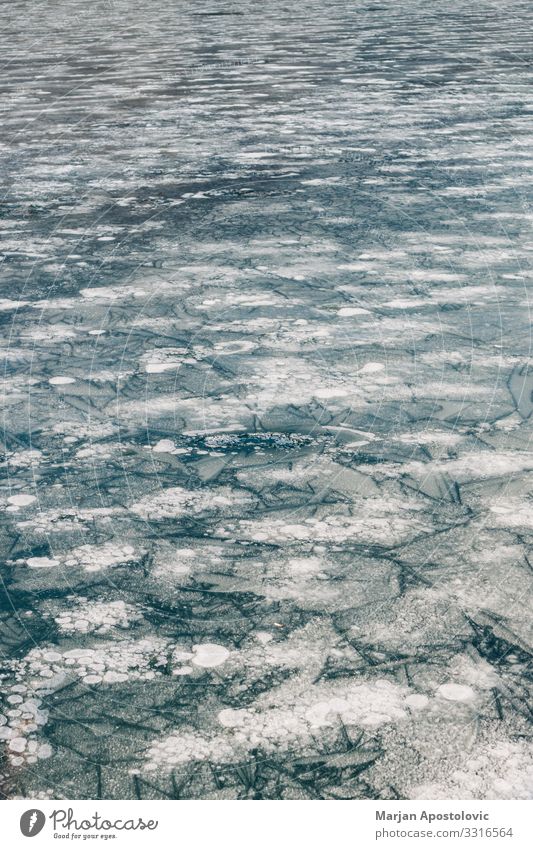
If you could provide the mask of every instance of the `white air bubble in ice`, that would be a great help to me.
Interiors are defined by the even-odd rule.
[[[216,644],[201,644],[193,646],[193,650],[195,654],[192,660],[193,665],[207,668],[221,665],[228,659],[230,652],[223,646]]]

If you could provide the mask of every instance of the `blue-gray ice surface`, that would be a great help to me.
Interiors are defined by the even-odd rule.
[[[532,171],[532,4],[457,0],[264,0],[13,1],[4,6],[1,35],[1,299],[5,457],[0,495],[2,531],[0,787],[9,798],[527,798],[532,794],[531,701],[533,538],[533,364],[529,292],[533,250]]]

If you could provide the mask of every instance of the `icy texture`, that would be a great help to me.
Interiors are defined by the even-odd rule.
[[[533,238],[530,198],[533,126],[531,4],[522,1],[304,0],[300,3],[212,0],[34,1],[13,0],[3,8],[0,147],[2,156],[1,277],[3,439],[0,628],[0,792],[9,798],[526,798],[533,793],[533,755],[530,747],[533,548],[533,365],[529,292]]]

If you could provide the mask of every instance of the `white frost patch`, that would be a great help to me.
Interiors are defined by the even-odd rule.
[[[401,434],[395,438],[402,442],[410,444],[431,445],[455,446],[465,438],[461,435],[450,431],[425,430],[417,432]]]
[[[437,690],[437,694],[443,698],[450,701],[468,702],[475,698],[475,692],[470,686],[450,682],[440,686]]]
[[[136,550],[130,545],[121,545],[110,542],[99,545],[84,545],[72,550],[65,555],[65,566],[78,566],[89,572],[99,571],[103,569],[115,566],[129,561],[133,559]]]
[[[130,296],[135,297],[142,297],[146,295],[146,290],[130,285],[116,285],[118,286],[85,288],[80,290],[80,295],[84,298],[92,300],[113,300]]]
[[[230,651],[223,646],[216,644],[207,644],[193,645],[194,656],[192,659],[192,663],[197,666],[208,668],[218,666],[224,663],[230,655]]]
[[[101,508],[81,509],[77,510],[68,508],[62,508],[45,512],[41,511],[33,519],[17,522],[17,527],[21,529],[41,530],[47,532],[70,531],[80,531],[81,523],[88,522],[92,522],[97,519],[106,520],[119,512],[118,508]],[[15,507],[6,509],[17,509]]]
[[[119,430],[118,426],[110,422],[95,421],[83,422],[71,420],[65,420],[54,423],[52,430],[53,433],[68,436],[76,437],[76,439],[99,439],[113,435]]]
[[[459,481],[512,475],[520,472],[533,470],[533,452],[514,452],[474,451],[455,459],[424,463],[416,461],[402,465],[402,471],[406,473],[412,473],[422,476],[432,471],[447,472],[455,479]]]
[[[316,703],[306,711],[305,718],[313,728],[335,724],[341,716],[344,722],[373,727],[388,722],[405,718],[404,702],[401,689],[397,685],[385,680],[381,680],[374,683],[355,686],[348,690],[346,696],[337,697]]]
[[[394,299],[383,303],[382,306],[392,309],[406,310],[417,307],[423,306],[427,306],[431,303],[427,300],[417,298],[410,299]]]
[[[10,466],[17,468],[30,468],[35,465],[37,465],[43,460],[43,454],[41,451],[34,449],[25,450],[11,453],[7,455],[7,461]]]
[[[177,348],[160,348],[145,352],[139,360],[146,373],[156,374],[177,368],[184,362],[196,362],[191,356],[191,351],[183,347]]]
[[[166,362],[149,362],[145,364],[145,369],[146,373],[162,373],[166,371],[171,370],[175,368],[180,365],[180,361],[168,361]]]
[[[354,316],[358,315],[371,314],[369,310],[359,307],[343,307],[338,310],[338,315],[342,317],[347,317]]]
[[[109,442],[105,443],[91,443],[83,446],[76,450],[75,455],[76,459],[81,461],[90,460],[103,460],[120,454],[125,447],[123,443]]]
[[[180,487],[174,487],[144,498],[130,506],[130,511],[143,518],[151,519],[169,518],[187,514],[198,514],[207,511],[218,511],[244,504],[250,500],[248,496],[234,492],[226,487],[215,490],[190,490]]]
[[[408,789],[408,798],[417,799],[472,799],[476,800],[493,799],[525,799],[530,800],[533,795],[533,754],[528,742],[499,741],[477,747],[475,751],[464,752],[461,764],[447,776],[445,782],[417,785]]]
[[[61,324],[40,324],[38,327],[29,329],[24,336],[36,342],[47,343],[45,342],[55,343],[63,339],[76,338],[76,330],[67,325]]]
[[[6,713],[0,713],[0,741],[6,745],[5,753],[12,766],[20,766],[25,763],[34,764],[40,759],[48,757],[52,754],[52,748],[47,744],[39,743],[36,735],[46,723],[48,718],[48,711],[41,708],[42,703],[41,699],[36,698],[31,688],[24,684],[19,684],[12,685],[6,700],[7,704],[3,709]]]
[[[24,751],[26,747],[26,739],[22,737],[15,737],[10,740],[8,744],[9,749],[14,752],[20,753]]]
[[[47,691],[66,680],[66,676],[78,678],[88,685],[123,682],[129,680],[153,680],[168,663],[169,645],[168,640],[153,637],[137,641],[115,640],[93,648],[80,648],[61,651],[52,651],[48,648],[36,648],[31,650],[20,664],[20,672],[31,679],[31,684],[34,689]]]
[[[375,374],[384,370],[385,370],[385,366],[383,363],[375,362],[368,362],[358,370],[358,374]]]
[[[407,706],[414,710],[419,710],[425,708],[429,703],[428,697],[422,694],[413,694],[408,696],[405,701]]]
[[[36,501],[36,496],[28,494],[21,494],[23,493],[14,495],[8,497],[8,503],[16,507],[22,507],[27,506],[31,504]]]
[[[172,440],[168,439],[161,439],[152,447],[152,451],[156,453],[172,453],[176,448],[175,444]]]
[[[65,634],[78,633],[94,633],[98,635],[105,634],[114,628],[127,629],[131,623],[142,620],[142,616],[137,612],[133,606],[121,600],[108,602],[87,602],[80,599],[76,605],[70,608],[68,612],[61,613],[54,618],[60,632]]]
[[[494,521],[496,525],[503,527],[533,527],[533,505],[527,501],[517,498],[497,499],[489,508],[494,515]]]
[[[9,299],[0,299],[0,311],[5,311],[14,310],[24,306],[28,305],[29,301],[17,301]]]
[[[153,576],[160,581],[165,582],[176,578],[180,578],[190,573],[193,566],[199,557],[198,552],[191,548],[172,549],[169,551],[161,550],[157,552],[156,559],[153,571]],[[206,559],[211,561],[211,548],[206,551],[201,550],[201,562],[205,563]],[[217,563],[218,558],[214,557]]]
[[[323,387],[321,388],[315,389],[314,394],[315,397],[321,399],[329,399],[339,397],[345,397],[349,394],[348,390],[341,387]]]
[[[66,376],[55,376],[49,379],[49,383],[52,385],[65,385],[75,383],[76,379],[72,377]]]
[[[371,683],[352,683],[347,686],[321,684],[313,686],[306,685],[295,691],[291,685],[279,688],[271,702],[260,701],[253,707],[241,709],[224,708],[218,715],[221,731],[213,734],[204,734],[187,731],[177,732],[154,743],[147,753],[146,770],[172,769],[175,765],[193,760],[231,761],[258,746],[267,751],[291,750],[299,741],[308,740],[316,728],[338,726],[340,718],[344,723],[373,728],[392,721],[400,721],[408,717],[405,708],[405,691],[399,686],[382,679]]]
[[[220,537],[239,537],[259,541],[278,542],[318,541],[339,543],[349,540],[356,540],[386,544],[394,544],[428,529],[428,525],[416,517],[416,504],[410,502],[408,511],[405,503],[397,499],[368,498],[358,499],[354,515],[332,515],[319,518],[308,518],[298,521],[294,514],[288,519],[279,519],[241,520],[237,526],[228,523],[222,528],[218,528],[214,534]]]
[[[236,340],[232,341],[220,342],[214,346],[218,356],[223,355],[229,356],[248,352],[257,347],[257,343],[246,340]]]
[[[30,568],[51,568],[59,565],[60,561],[54,558],[42,557],[32,557],[27,560],[27,563]]]

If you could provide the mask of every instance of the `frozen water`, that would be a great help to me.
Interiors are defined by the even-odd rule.
[[[177,0],[32,3],[5,3],[1,34],[2,178],[0,314],[4,363],[0,636],[0,792],[8,798],[526,798],[532,795],[531,701],[533,542],[533,368],[529,292],[531,264],[532,9],[524,0],[465,2],[304,0],[299,4]]]

